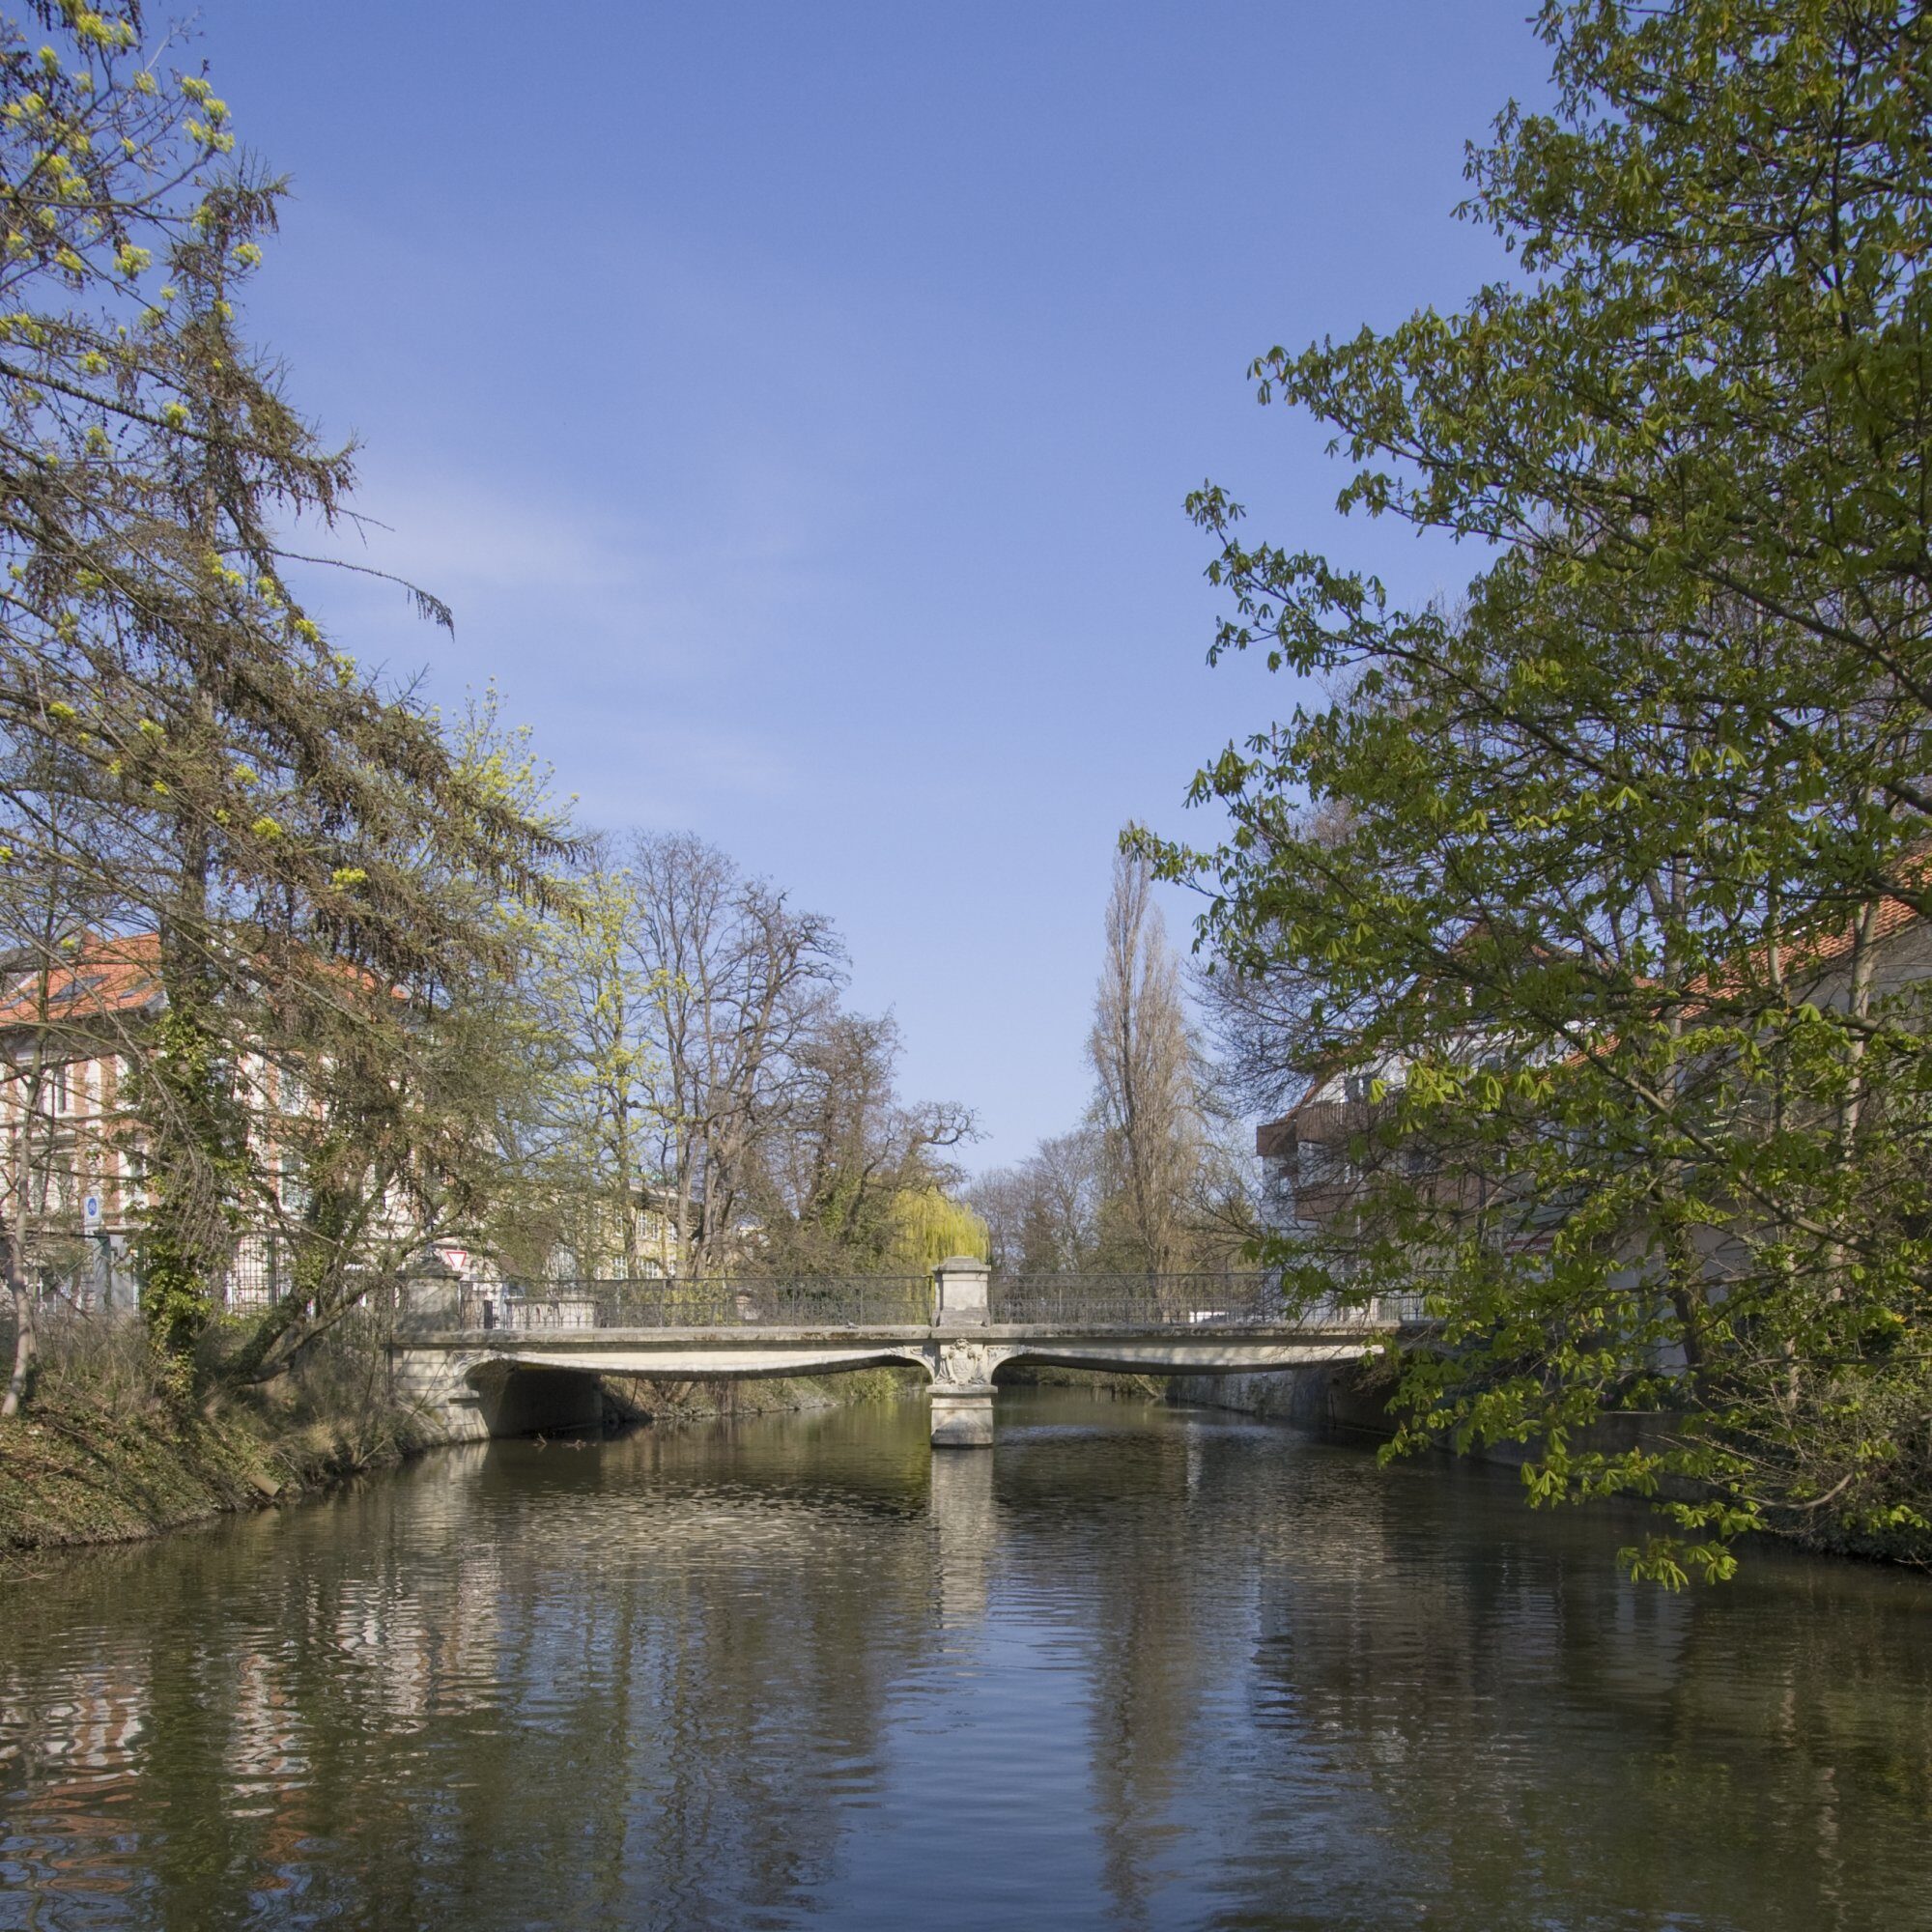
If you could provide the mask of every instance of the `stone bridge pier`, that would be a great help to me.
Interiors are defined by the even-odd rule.
[[[976,1339],[935,1340],[926,1350],[930,1372],[931,1442],[943,1447],[987,1447],[993,1442],[993,1371],[1016,1350]],[[936,1328],[982,1328],[988,1323],[990,1268],[985,1264],[970,1258],[955,1257],[940,1264],[936,1271]]]

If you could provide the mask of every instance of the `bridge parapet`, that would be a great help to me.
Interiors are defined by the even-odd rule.
[[[973,1258],[953,1257],[929,1274],[785,1279],[747,1276],[714,1279],[578,1280],[464,1292],[453,1310],[446,1292],[412,1314],[406,1302],[397,1332],[521,1332],[582,1329],[863,1329],[1018,1324],[1143,1330],[1407,1325],[1423,1319],[1419,1296],[1297,1303],[1283,1295],[1277,1275],[1264,1271],[1178,1274],[1001,1274]]]

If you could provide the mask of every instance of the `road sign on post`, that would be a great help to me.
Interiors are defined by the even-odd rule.
[[[89,1235],[99,1234],[102,1224],[101,1198],[96,1193],[89,1193],[84,1197],[83,1208],[84,1230]]]

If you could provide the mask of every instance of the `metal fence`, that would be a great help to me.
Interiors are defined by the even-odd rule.
[[[131,1315],[140,1305],[142,1271],[138,1252],[128,1247],[89,1240],[87,1254],[57,1266],[44,1266],[36,1271],[41,1302],[51,1311],[92,1315]],[[259,1313],[276,1304],[295,1289],[293,1266],[287,1249],[262,1237],[244,1236],[233,1257],[211,1276],[208,1286],[211,1300],[218,1310],[239,1314]]]
[[[1406,1327],[1432,1326],[1436,1325],[1427,1307],[1427,1295],[1422,1290],[1376,1296],[1369,1305],[1378,1323]]]
[[[481,1284],[448,1275],[370,1273],[358,1298],[367,1314],[394,1333],[502,1330],[516,1332],[601,1329],[865,1328],[930,1325],[938,1315],[935,1278],[925,1273],[830,1278],[611,1279]],[[994,1323],[1125,1328],[1372,1327],[1417,1324],[1428,1320],[1420,1293],[1303,1304],[1282,1294],[1278,1274],[1261,1271],[1206,1274],[1006,1274],[992,1273],[987,1317]],[[42,1282],[42,1305],[54,1315],[132,1315],[139,1303],[139,1271],[131,1255],[103,1253],[99,1260]],[[294,1290],[293,1271],[279,1254],[243,1249],[211,1285],[216,1306],[240,1315],[264,1310]]]
[[[34,1271],[38,1304],[45,1316],[57,1320],[65,1316],[108,1316],[133,1313],[138,1306],[139,1283],[125,1255],[115,1254],[101,1244],[97,1252],[76,1263],[59,1267],[40,1267]]]
[[[602,1329],[862,1328],[930,1325],[938,1316],[934,1279],[924,1274],[777,1280],[738,1277],[723,1279],[584,1280],[479,1287],[446,1283],[405,1283],[398,1313],[402,1325],[419,1329],[503,1330],[517,1332]],[[1124,1328],[1374,1328],[1421,1319],[1421,1307],[1397,1307],[1390,1298],[1301,1304],[1284,1298],[1274,1273],[1151,1275],[992,1275],[987,1319],[996,1323]]]
[[[44,1318],[133,1318],[141,1306],[144,1275],[138,1251],[100,1243],[98,1252],[70,1264],[34,1270],[37,1303]],[[459,1325],[461,1283],[449,1275],[420,1277],[369,1269],[351,1271],[345,1291],[367,1315],[395,1319],[405,1325],[422,1325],[418,1315],[432,1316],[444,1326]],[[291,1257],[245,1243],[241,1251],[208,1277],[207,1292],[213,1311],[243,1317],[261,1314],[298,1292]]]
[[[790,1280],[747,1278],[577,1281],[466,1288],[460,1292],[457,1325],[469,1329],[547,1330],[599,1328],[864,1327],[929,1324],[933,1316],[933,1284],[929,1274]]]

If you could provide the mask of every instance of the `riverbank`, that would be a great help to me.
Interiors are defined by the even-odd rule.
[[[186,1406],[171,1399],[157,1386],[140,1329],[88,1324],[49,1338],[30,1405],[22,1415],[0,1422],[0,1560],[50,1548],[136,1541],[217,1517],[317,1494],[372,1470],[394,1466],[434,1441],[418,1418],[389,1399],[379,1354],[355,1342],[317,1355],[302,1373],[265,1390],[225,1391],[216,1386]]]
[[[1392,1374],[1374,1361],[1325,1364],[1290,1372],[1260,1375],[1176,1378],[1173,1399],[1190,1405],[1222,1408],[1285,1424],[1326,1438],[1371,1445],[1388,1441],[1398,1432],[1387,1406],[1396,1387]],[[1667,1435],[1668,1418],[1649,1413],[1606,1412],[1575,1435],[1575,1447],[1620,1455],[1637,1447],[1660,1447]],[[1519,1441],[1496,1441],[1458,1451],[1439,1439],[1428,1453],[1495,1468],[1520,1470],[1533,1456],[1532,1448]],[[1699,1493],[1689,1483],[1666,1476],[1659,1480],[1659,1494],[1688,1498]]]
[[[1283,1423],[1320,1435],[1385,1441],[1396,1430],[1385,1409],[1391,1382],[1374,1364],[1347,1363],[1260,1374],[1179,1377],[1169,1382],[1170,1399],[1182,1405],[1225,1409]]]

